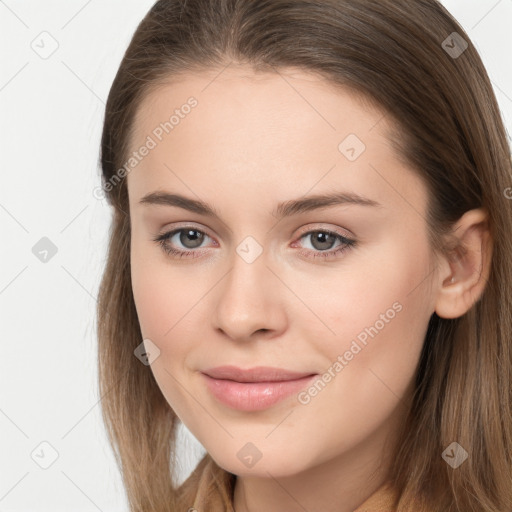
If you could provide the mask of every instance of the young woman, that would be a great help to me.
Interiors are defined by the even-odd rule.
[[[103,184],[113,215],[108,257],[98,302],[99,373],[104,419],[121,469],[132,512],[199,511],[273,512],[278,511],[510,512],[512,508],[512,168],[507,137],[489,78],[468,35],[436,0],[158,0],[140,23],[123,59],[108,98],[101,149]],[[179,423],[185,424],[208,452],[184,483],[177,484],[176,438]]]

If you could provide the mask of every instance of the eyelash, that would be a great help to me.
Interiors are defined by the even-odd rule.
[[[298,251],[301,254],[314,252],[314,256],[306,256],[307,258],[314,259],[318,257],[325,259],[340,255],[347,250],[355,246],[357,241],[345,237],[334,231],[326,229],[319,229],[309,231],[301,235],[300,240],[305,237],[317,233],[325,233],[333,236],[343,244],[334,249],[324,251],[314,250]],[[152,240],[161,246],[162,250],[169,255],[177,258],[188,257],[199,257],[194,255],[200,250],[181,250],[170,247],[167,243],[168,239],[172,238],[176,234],[188,230],[194,231],[209,236],[204,232],[192,226],[186,226],[166,233],[155,236]]]

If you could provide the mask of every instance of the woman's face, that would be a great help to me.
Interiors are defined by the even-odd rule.
[[[222,71],[183,75],[178,82],[151,92],[138,111],[131,146],[131,171],[127,174],[131,221],[131,265],[133,292],[142,333],[152,360],[150,368],[167,402],[220,466],[238,475],[287,476],[333,460],[351,460],[361,467],[380,458],[383,442],[394,435],[405,412],[430,315],[435,311],[435,263],[428,244],[426,218],[427,194],[423,183],[397,157],[385,136],[387,118],[308,73],[254,74],[248,67],[233,65]],[[311,376],[286,383],[243,384],[205,377],[204,372],[225,365],[241,368],[272,367]],[[343,201],[344,196],[364,198],[369,204]],[[155,238],[171,232],[162,246]],[[199,202],[209,205],[214,215],[199,207]],[[278,378],[260,375],[260,381]]]

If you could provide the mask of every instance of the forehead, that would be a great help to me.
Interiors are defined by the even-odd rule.
[[[207,191],[210,183],[231,188],[250,180],[253,193],[261,187],[262,194],[271,189],[295,196],[303,195],[316,184],[324,191],[330,187],[353,189],[363,193],[373,192],[373,197],[380,202],[397,204],[405,199],[400,191],[408,189],[408,202],[415,203],[420,210],[426,205],[419,178],[410,171],[400,159],[387,136],[395,127],[389,117],[360,95],[333,85],[315,74],[292,69],[272,73],[255,71],[248,67],[231,65],[226,68],[179,75],[148,93],[140,105],[135,118],[130,149],[135,151],[151,137],[154,147],[128,176],[129,189],[138,191],[138,196],[175,181],[177,175],[184,177],[196,190]]]
[[[336,86],[314,73],[290,68],[273,72],[258,72],[244,65],[231,65],[224,69],[213,69],[175,75],[165,82],[151,89],[144,97],[136,112],[133,141],[150,132],[161,122],[169,119],[173,112],[186,104],[189,98],[194,97],[200,108],[194,108],[194,113],[200,110],[201,121],[215,121],[215,132],[220,135],[226,127],[229,131],[255,130],[269,133],[286,125],[295,134],[304,133],[309,126],[310,135],[313,131],[330,139],[334,133],[349,129],[362,134],[379,124],[379,128],[374,133],[375,137],[384,136],[384,130],[389,127],[382,112],[361,94],[357,95],[346,87]],[[294,122],[298,117],[304,121],[297,126]],[[283,112],[289,115],[283,119]]]

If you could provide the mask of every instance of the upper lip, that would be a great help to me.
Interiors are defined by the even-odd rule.
[[[231,380],[239,382],[260,382],[285,381],[294,380],[315,374],[311,372],[307,372],[293,371],[281,368],[260,366],[246,369],[242,369],[235,366],[228,365],[210,368],[201,372],[213,378],[220,379]]]

